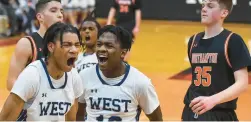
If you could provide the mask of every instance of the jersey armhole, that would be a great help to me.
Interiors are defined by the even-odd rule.
[[[231,35],[232,37],[233,32],[231,32],[228,36],[225,42],[224,47],[225,57],[228,64],[231,69],[232,67],[232,66],[229,59],[228,52],[228,46]]]
[[[27,63],[27,65],[36,60],[37,56],[37,50],[35,42],[31,36],[27,36],[24,38],[26,38],[30,41],[32,50],[32,55],[29,59]]]

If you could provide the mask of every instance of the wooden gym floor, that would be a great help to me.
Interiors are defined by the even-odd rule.
[[[199,22],[167,21],[158,21],[144,20],[141,26],[139,35],[137,37],[133,46],[129,62],[131,65],[137,68],[151,78],[156,90],[158,94],[161,105],[164,120],[180,120],[181,113],[183,108],[183,98],[186,91],[190,83],[190,80],[172,79],[168,79],[172,76],[190,67],[186,59],[187,52],[187,39],[193,34],[204,29]],[[0,40],[0,56],[1,54],[0,63],[0,110],[3,104],[9,93],[6,89],[6,80],[10,59],[16,45],[6,45],[10,43],[6,40]],[[250,84],[247,91],[239,97],[238,104],[237,114],[240,120],[244,121],[251,120],[251,86]],[[251,48],[248,42],[251,38],[250,31],[251,25],[245,24],[225,24],[225,27],[241,35],[245,41],[249,48]],[[140,120],[148,120],[143,112]]]

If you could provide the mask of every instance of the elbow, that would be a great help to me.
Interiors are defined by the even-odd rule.
[[[245,83],[244,82],[242,86],[243,92],[246,92],[248,88],[248,83],[249,85],[248,79]]]
[[[248,83],[249,85],[248,80],[249,79],[245,79],[245,81],[239,82],[238,81],[241,91],[242,92],[246,92],[248,88]]]
[[[7,83],[7,90],[10,91],[11,91],[12,87],[13,87],[13,83],[12,82],[8,80]]]

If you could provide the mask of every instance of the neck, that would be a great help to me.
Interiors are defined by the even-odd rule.
[[[116,67],[112,68],[110,69],[112,70],[108,70],[102,71],[103,75],[108,78],[115,78],[120,76],[124,74],[125,74],[125,70],[126,66],[125,63],[121,62],[121,64]]]
[[[85,54],[90,55],[88,54],[93,54],[95,51],[95,47],[91,47],[93,48],[86,48],[85,53]]]
[[[44,26],[40,25],[40,27],[38,31],[36,32],[43,38],[44,37],[46,30],[47,30]]]
[[[61,78],[64,74],[65,73],[61,70],[60,69],[57,64],[56,64],[54,59],[50,58],[48,58],[47,63],[48,61],[47,65],[47,69],[49,74],[53,79],[57,80]]]
[[[204,39],[207,39],[215,36],[222,32],[224,29],[221,23],[216,23],[218,24],[210,25],[205,27],[205,32]]]

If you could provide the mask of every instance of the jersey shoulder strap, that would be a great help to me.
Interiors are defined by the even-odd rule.
[[[37,56],[37,49],[36,44],[33,38],[34,37],[28,36],[23,37],[26,38],[30,41],[32,50],[32,55],[30,59],[28,60],[27,65],[31,63],[36,60]]]
[[[199,32],[201,33],[194,34],[192,42],[190,46],[189,56],[191,56],[192,51],[193,47],[196,47],[198,43],[201,39],[202,37],[203,39],[204,33],[205,32]]]
[[[230,32],[227,37],[225,41],[224,48],[225,57],[227,62],[230,68],[231,67],[232,69],[232,66],[229,59],[228,52],[228,47],[229,41],[233,33],[234,32]]]

